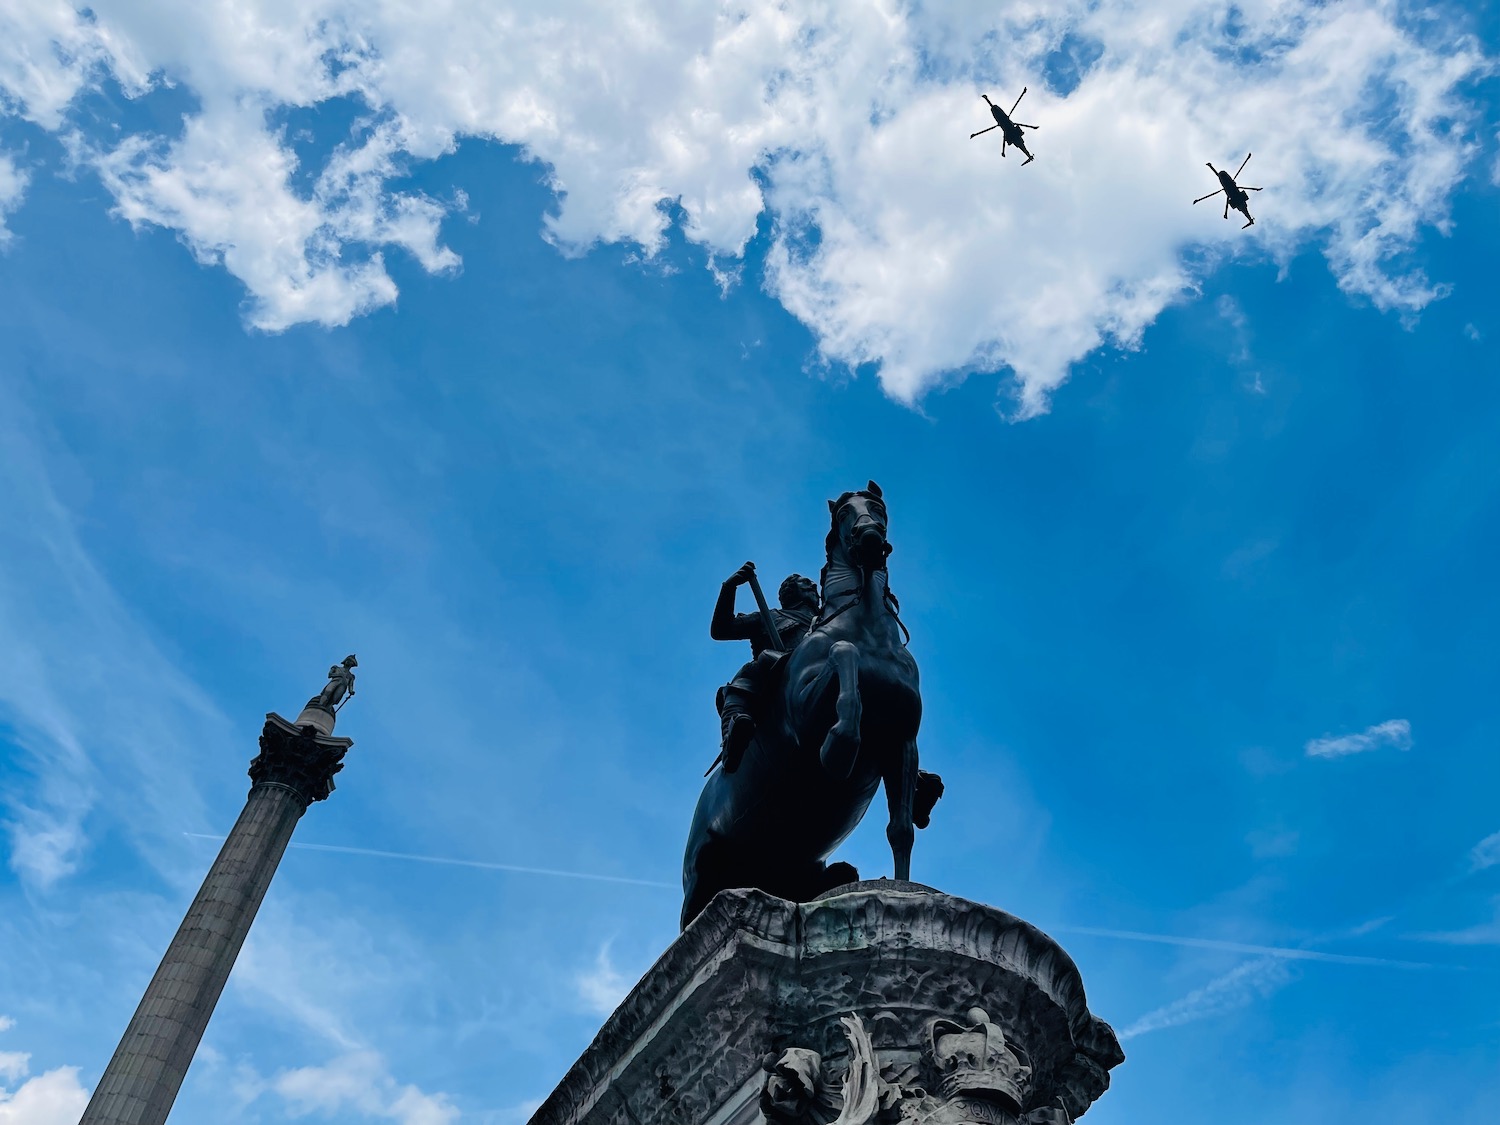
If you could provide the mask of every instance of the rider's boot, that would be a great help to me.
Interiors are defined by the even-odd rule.
[[[726,708],[721,717],[721,746],[722,768],[725,773],[733,773],[738,767],[755,731],[755,724],[751,715],[741,710]]]
[[[721,718],[721,755],[724,773],[733,773],[738,767],[755,732],[754,715],[758,690],[764,677],[763,663],[752,660],[740,669],[732,680],[718,691],[717,704]]]

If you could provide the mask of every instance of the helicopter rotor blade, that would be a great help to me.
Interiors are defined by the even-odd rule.
[[[1019,128],[1036,130],[1040,126],[1021,123],[1015,123]]]
[[[1230,203],[1226,198],[1226,201],[1223,213],[1223,218],[1227,220]]]
[[[1253,153],[1248,153],[1245,159],[1242,163],[1239,168],[1234,174],[1234,178],[1237,178],[1253,154]]]
[[[1023,87],[1023,90],[1016,100],[1011,109],[1010,113],[1013,114],[1020,101],[1025,95],[1029,87]]]
[[[1219,189],[1206,195],[1193,200],[1193,204],[1196,204],[1221,193],[1223,189]]]
[[[1264,189],[1261,187],[1251,187],[1240,185],[1238,185],[1242,191],[1259,191]]]
[[[992,126],[970,134],[970,139],[974,139],[978,136],[1000,127],[997,125],[992,125]]]

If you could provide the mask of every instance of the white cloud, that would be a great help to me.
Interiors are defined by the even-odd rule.
[[[1292,971],[1284,960],[1268,957],[1246,962],[1179,999],[1145,1014],[1121,1032],[1119,1038],[1123,1041],[1148,1033],[1222,1015],[1247,1006],[1257,1000],[1270,995],[1293,979]]]
[[[248,321],[260,329],[279,330],[304,321],[336,326],[396,299],[396,289],[378,250],[363,261],[346,261],[351,246],[395,246],[407,250],[431,273],[457,267],[457,256],[437,243],[440,205],[419,196],[387,192],[383,184],[398,173],[398,154],[411,146],[398,124],[384,121],[360,145],[341,149],[327,164],[306,199],[291,189],[297,160],[280,138],[267,132],[262,107],[237,105],[231,111],[187,120],[183,137],[169,145],[147,137],[131,137],[110,151],[90,153],[90,159],[117,201],[117,212],[134,226],[153,224],[176,230],[197,259],[204,264],[222,264],[244,282],[251,296]]]
[[[6,218],[18,208],[24,196],[29,177],[25,170],[20,167],[11,155],[0,152],[0,248],[4,247],[13,237],[5,222]]]
[[[372,1118],[391,1120],[404,1125],[447,1125],[458,1118],[459,1112],[443,1094],[429,1095],[412,1085],[400,1085],[390,1076],[383,1058],[375,1051],[355,1051],[340,1056],[325,1066],[300,1068],[282,1073],[271,1082],[271,1088],[287,1101],[291,1114],[298,1116],[314,1112],[335,1113],[350,1108]]]
[[[28,1079],[30,1054],[25,1052],[0,1051],[0,1125],[75,1125],[87,1104],[88,1094],[78,1082],[78,1067],[59,1067]],[[14,1020],[0,1015],[0,1033],[14,1027]],[[10,1085],[27,1079],[13,1090]]]
[[[59,1067],[29,1079],[13,1091],[0,1088],[0,1125],[75,1125],[87,1105],[88,1092],[79,1084],[77,1067]]]
[[[128,94],[140,94],[146,89],[147,76],[129,44],[121,40],[114,28],[82,13],[65,0],[9,0],[0,13],[0,106],[45,128],[56,129],[62,124],[64,112],[80,91],[106,73],[119,82]]]
[[[631,984],[616,968],[611,958],[609,942],[600,947],[594,966],[577,974],[574,981],[579,997],[591,1012],[603,1016],[611,1014],[630,991]]]
[[[1359,733],[1336,736],[1326,736],[1309,740],[1305,745],[1306,755],[1314,757],[1331,758],[1351,755],[1390,745],[1399,750],[1410,750],[1412,743],[1410,722],[1401,718],[1376,724]]]
[[[1500,863],[1500,830],[1482,840],[1472,848],[1469,856],[1471,873],[1486,869]]]
[[[443,206],[397,185],[404,169],[472,137],[513,143],[547,166],[560,199],[545,234],[568,253],[602,240],[636,243],[648,256],[665,245],[667,200],[681,204],[686,236],[706,250],[716,277],[726,279],[768,209],[773,233],[764,285],[810,327],[826,360],[877,364],[887,392],[908,401],[971,370],[1013,370],[1021,413],[1040,411],[1073,362],[1104,343],[1131,347],[1165,306],[1196,291],[1185,250],[1206,246],[1210,262],[1265,252],[1284,262],[1309,245],[1320,246],[1342,287],[1382,308],[1415,312],[1443,291],[1397,260],[1427,226],[1446,229],[1449,196],[1474,155],[1461,85],[1485,64],[1478,47],[1437,18],[1405,21],[1395,0],[1351,0],[1334,6],[1273,0],[1018,4],[1007,7],[794,0],[773,6],[679,0],[557,0],[543,8],[465,0],[429,7],[386,0],[248,0],[232,5],[166,0],[150,6],[98,0],[86,18],[56,0],[21,0],[0,17],[0,83],[17,112],[57,129],[78,92],[108,74],[136,93],[149,81],[179,83],[199,99],[177,139],[135,135],[76,146],[103,176],[126,219],[173,228],[201,261],[220,263],[247,286],[250,323],[270,330],[305,321],[336,325],[397,297],[381,251],[397,246],[433,272],[457,265],[437,237]],[[365,105],[369,119],[304,182],[277,113],[344,96]],[[1188,201],[1212,183],[1203,161],[1232,162],[1251,149],[1260,223],[1247,232]],[[987,121],[978,91],[1009,97],[1025,84],[1037,162],[1022,170],[989,137],[966,139]],[[1065,35],[1097,46],[1097,60],[1064,96],[1046,85]]]

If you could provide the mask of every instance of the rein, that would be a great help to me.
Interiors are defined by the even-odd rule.
[[[850,599],[832,613],[824,617],[820,609],[820,614],[810,625],[807,632],[809,637],[819,629],[825,627],[847,610],[862,602],[862,586],[843,592],[849,595]],[[903,637],[903,648],[908,647],[912,636],[899,615],[895,599],[887,587],[883,592],[883,602],[886,609],[894,619]]]

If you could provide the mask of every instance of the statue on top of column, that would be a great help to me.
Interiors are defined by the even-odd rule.
[[[355,675],[353,670],[357,665],[357,660],[354,654],[350,654],[339,664],[330,667],[328,674],[328,681],[319,694],[308,701],[307,707],[314,707],[335,713],[339,710],[341,703],[354,694]]]

